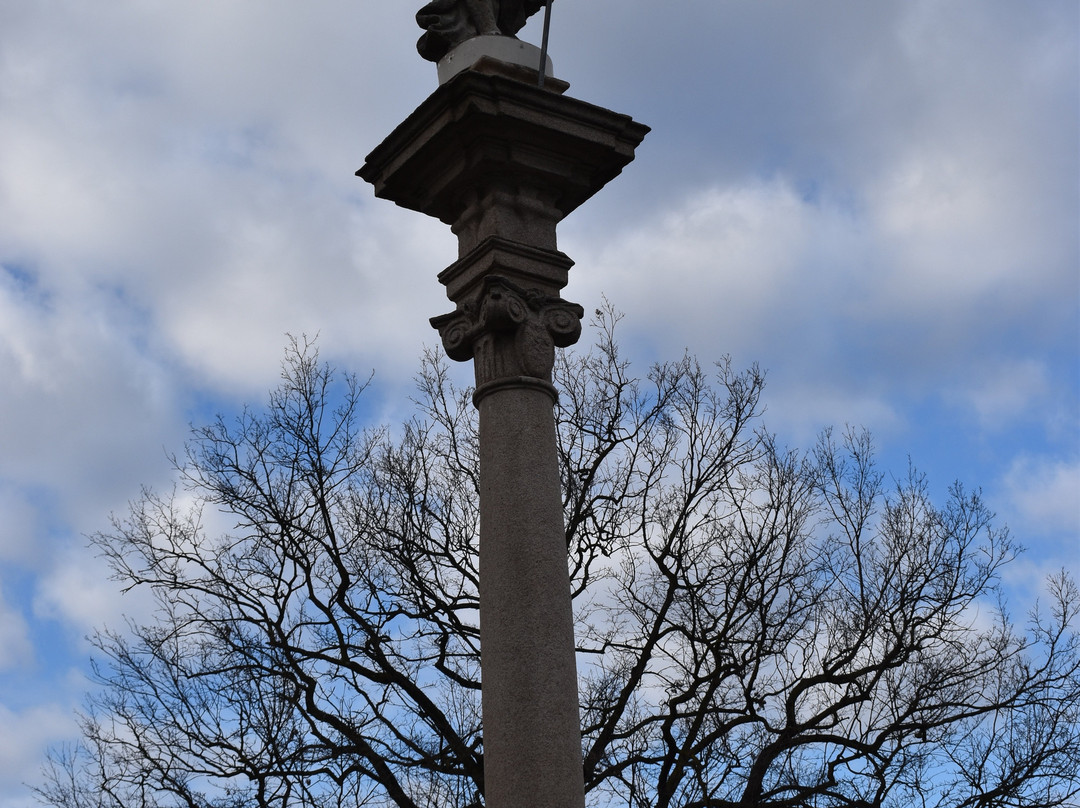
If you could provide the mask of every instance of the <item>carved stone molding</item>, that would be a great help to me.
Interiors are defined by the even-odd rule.
[[[459,256],[463,256],[493,235],[548,250],[555,249],[555,228],[558,222],[615,178],[634,157],[635,149],[650,129],[627,116],[517,80],[478,65],[442,85],[372,151],[357,174],[374,185],[376,195],[441,220],[452,227],[461,240]]]
[[[454,312],[431,319],[431,324],[438,330],[448,356],[458,362],[474,359],[478,398],[494,384],[516,383],[527,384],[539,382],[554,395],[551,383],[555,347],[569,347],[580,338],[583,309],[580,305],[531,289],[526,289],[499,275],[490,275],[484,278],[479,295],[471,301],[461,303]]]

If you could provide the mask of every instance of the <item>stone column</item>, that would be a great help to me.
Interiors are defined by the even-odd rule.
[[[432,319],[452,360],[474,360],[480,427],[480,609],[485,802],[491,808],[584,808],[584,797],[574,635],[553,411],[556,394],[551,379],[555,348],[573,344],[580,336],[582,308],[559,297],[573,262],[557,249],[555,231],[558,222],[622,171],[648,129],[625,116],[563,96],[567,83],[548,78],[543,89],[536,87],[536,72],[485,57],[449,79],[370,154],[359,175],[374,184],[377,195],[445,221],[459,238],[459,259],[439,275],[456,310]]]
[[[480,598],[486,805],[491,806],[579,807],[584,805],[574,639],[553,414],[555,395],[550,378],[555,346],[572,344],[580,333],[581,308],[558,299],[529,292],[501,276],[488,275],[476,304],[434,320],[452,359],[474,358],[477,384],[474,400],[479,410],[480,446]]]

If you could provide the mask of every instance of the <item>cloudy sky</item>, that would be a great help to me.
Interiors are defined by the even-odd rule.
[[[622,338],[640,365],[690,352],[768,369],[767,422],[790,445],[805,445],[823,425],[871,427],[887,467],[904,472],[909,454],[940,493],[956,478],[983,489],[996,513],[1031,550],[1011,575],[1021,616],[1044,571],[1080,565],[1080,219],[1078,5],[1071,0],[559,0],[553,14],[551,57],[573,96],[623,112],[653,127],[634,164],[560,228],[560,247],[577,261],[564,296],[593,310],[604,295],[625,314]],[[190,423],[261,400],[276,382],[287,334],[318,334],[323,357],[351,371],[375,374],[374,417],[401,418],[421,349],[436,342],[426,320],[451,308],[434,276],[457,255],[446,227],[380,200],[353,174],[369,151],[435,87],[434,67],[416,56],[415,0],[0,0],[0,808],[22,807],[46,745],[71,737],[74,711],[87,687],[88,632],[138,605],[120,597],[85,542],[146,485],[169,487],[168,452],[181,449]],[[539,42],[536,18],[521,36]]]

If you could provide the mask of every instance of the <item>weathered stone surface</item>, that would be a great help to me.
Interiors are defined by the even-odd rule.
[[[526,384],[517,386],[507,383],[480,399],[480,500],[481,522],[480,594],[485,774],[485,804],[491,808],[584,808],[584,794],[573,621],[551,396]]]
[[[480,400],[492,385],[503,380],[525,377],[550,384],[556,347],[566,347],[575,343],[581,332],[582,307],[534,289],[526,289],[497,274],[484,277],[481,293],[474,299],[461,305],[455,312],[431,319],[432,325],[438,329],[448,356],[457,361],[475,360],[476,400]]]
[[[495,236],[486,239],[470,252],[440,273],[437,278],[446,288],[447,295],[451,300],[465,302],[477,295],[485,277],[492,275],[505,277],[519,285],[555,296],[568,283],[568,271],[573,264],[572,260],[562,252],[535,247]]]
[[[539,84],[539,74],[542,61],[545,69],[545,77],[552,75],[553,66],[550,58],[545,57],[540,48],[516,38],[496,35],[492,36],[478,36],[468,40],[453,48],[437,62],[437,73],[440,85],[446,83],[463,70],[471,69],[482,60],[489,64],[498,63],[504,67],[501,72],[532,84]]]

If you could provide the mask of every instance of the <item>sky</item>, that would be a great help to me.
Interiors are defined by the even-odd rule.
[[[623,314],[622,342],[637,368],[690,353],[768,370],[765,423],[786,445],[807,447],[823,426],[859,425],[873,430],[883,466],[904,475],[910,458],[940,497],[955,479],[982,490],[990,506],[1029,552],[1008,572],[1015,614],[1023,616],[1048,571],[1080,568],[1080,7],[1074,0],[558,0],[552,14],[551,57],[571,96],[627,114],[652,127],[633,164],[559,227],[559,247],[576,261],[564,296],[591,311],[606,299]],[[123,597],[86,542],[146,486],[167,491],[174,481],[168,454],[181,451],[191,424],[262,402],[277,382],[288,334],[317,334],[322,358],[373,380],[372,421],[403,419],[421,352],[438,341],[427,320],[452,308],[435,276],[457,256],[447,227],[379,199],[354,173],[370,150],[436,87],[435,67],[415,54],[417,0],[95,0],[0,0],[0,808],[23,808],[47,746],[74,738],[74,713],[88,688],[89,632],[139,612],[138,597]],[[539,44],[539,16],[520,35]]]

